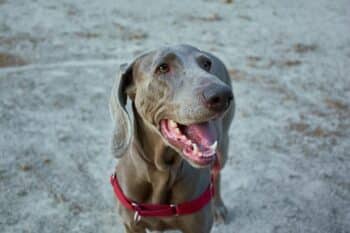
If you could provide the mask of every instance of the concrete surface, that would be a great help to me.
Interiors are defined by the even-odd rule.
[[[237,103],[237,112],[230,136],[232,140],[229,160],[223,172],[223,196],[230,212],[228,225],[216,225],[212,232],[277,233],[297,232],[310,233],[350,233],[350,11],[350,1],[308,0],[237,0],[229,4],[219,0],[147,1],[138,0],[120,1],[104,0],[98,1],[76,0],[44,1],[0,0],[0,232],[12,233],[25,232],[41,233],[78,232],[123,232],[114,209],[114,199],[108,178],[117,162],[110,154],[108,146],[112,128],[107,106],[111,85],[121,63],[129,62],[139,53],[168,44],[187,43],[212,52],[221,58],[231,71]]]

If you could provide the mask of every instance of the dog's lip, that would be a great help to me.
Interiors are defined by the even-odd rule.
[[[206,122],[196,123],[188,125],[183,125],[175,122],[175,121],[167,119],[160,120],[160,130],[164,138],[173,146],[182,152],[182,154],[192,162],[198,165],[204,166],[209,164],[215,159],[216,155],[217,141],[217,137],[214,128],[213,130],[212,122]]]

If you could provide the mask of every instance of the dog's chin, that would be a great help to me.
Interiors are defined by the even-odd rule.
[[[174,149],[180,153],[185,160],[189,162],[191,166],[198,168],[206,167],[210,165],[215,161],[216,157],[216,150],[218,142],[217,139],[217,133],[214,126],[212,121],[208,121],[199,123],[194,123],[189,125],[185,125],[181,124],[169,119],[164,119],[160,121],[160,131],[163,137],[169,145],[171,145]]]

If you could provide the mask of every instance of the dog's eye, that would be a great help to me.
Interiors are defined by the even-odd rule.
[[[205,60],[202,65],[203,67],[206,71],[210,71],[211,67],[212,64],[210,60]]]
[[[162,74],[168,73],[170,70],[170,68],[168,64],[164,63],[163,63],[159,65],[156,70],[157,73]]]

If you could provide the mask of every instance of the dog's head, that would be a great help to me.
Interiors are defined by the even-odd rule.
[[[150,52],[137,58],[128,66],[122,67],[120,77],[115,81],[110,102],[110,109],[116,125],[116,138],[114,152],[117,157],[123,155],[132,140],[133,130],[128,113],[125,108],[128,96],[132,102],[137,113],[153,130],[159,134],[164,142],[178,152],[193,166],[202,167],[211,164],[215,158],[218,136],[218,131],[214,122],[224,115],[230,107],[234,107],[233,94],[227,72],[222,62],[212,55],[187,45],[173,46]]]

